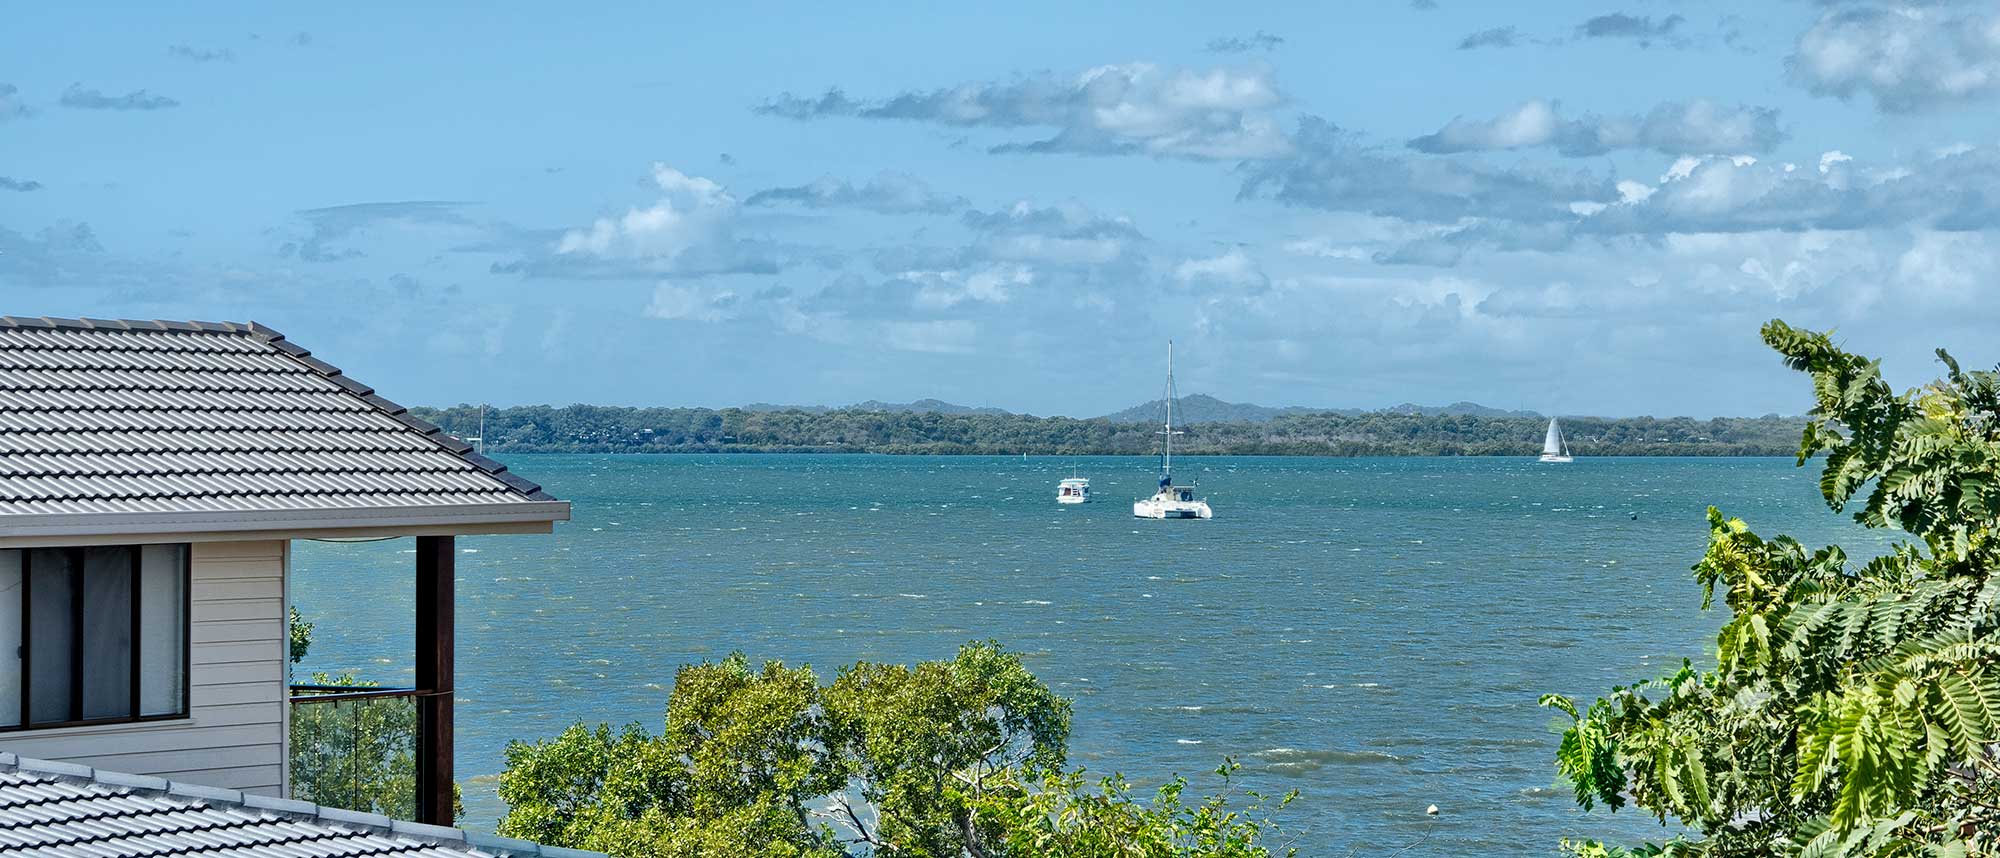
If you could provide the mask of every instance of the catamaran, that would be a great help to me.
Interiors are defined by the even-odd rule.
[[[1546,463],[1568,463],[1574,461],[1571,452],[1562,433],[1557,419],[1551,418],[1547,429],[1543,451],[1540,457],[1539,461]]]
[[[1160,476],[1156,493],[1149,498],[1135,501],[1132,512],[1136,517],[1157,519],[1180,518],[1210,519],[1214,514],[1205,499],[1195,498],[1194,486],[1175,486],[1171,476],[1171,438],[1181,432],[1174,430],[1172,420],[1176,392],[1173,373],[1173,349],[1171,339],[1168,345],[1168,369],[1165,402],[1165,418],[1163,430],[1159,433],[1163,439]]]

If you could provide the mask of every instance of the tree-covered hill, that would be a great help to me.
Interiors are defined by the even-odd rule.
[[[1228,402],[1206,394],[1190,394],[1176,400],[1175,415],[1176,423],[1262,423],[1278,417],[1319,413],[1361,414],[1360,409],[1317,409],[1299,406],[1275,407]],[[1163,412],[1162,400],[1157,399],[1106,415],[1103,419],[1116,423],[1157,423],[1161,421]]]
[[[951,414],[843,409],[824,411],[578,406],[530,406],[488,410],[484,437],[490,452],[861,452],[903,454],[1143,455],[1155,450],[1157,440],[1151,423],[1002,414]],[[1263,421],[1194,422],[1176,443],[1176,450],[1196,454],[1371,456],[1380,455],[1529,455],[1539,451],[1547,422],[1538,417],[1319,412],[1282,414]],[[1754,418],[1564,418],[1565,432],[1578,455],[1788,455],[1796,450],[1804,419],[1773,416]],[[479,407],[462,405],[447,409],[413,408],[415,414],[465,438],[479,433]]]

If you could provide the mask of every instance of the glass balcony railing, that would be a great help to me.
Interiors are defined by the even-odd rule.
[[[416,767],[419,727],[417,690],[346,684],[291,685],[291,720],[289,736],[289,763],[291,798],[328,806],[383,814],[396,819],[414,819],[416,807]]]

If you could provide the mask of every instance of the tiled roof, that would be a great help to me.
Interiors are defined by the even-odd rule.
[[[525,504],[548,513],[542,520],[567,518],[567,508],[538,487],[359,383],[269,328],[256,324],[0,318],[0,536],[22,516],[93,514],[254,514],[260,512],[430,510]]]
[[[71,764],[22,759],[11,753],[0,753],[0,854],[32,858],[358,858],[369,855],[414,858],[604,858],[600,854],[472,833],[457,829],[392,820],[387,817],[140,776],[112,773]]]

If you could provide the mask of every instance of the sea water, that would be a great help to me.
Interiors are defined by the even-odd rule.
[[[1768,536],[1788,532],[1810,545],[1839,540],[1857,557],[1881,552],[1889,539],[1828,510],[1816,491],[1816,471],[1783,459],[1590,459],[1550,466],[1529,459],[1190,457],[1176,460],[1176,482],[1196,482],[1217,513],[1213,520],[1135,520],[1129,503],[1155,487],[1154,459],[788,455],[506,456],[507,465],[575,506],[553,536],[462,537],[457,543],[457,762],[471,828],[490,828],[505,809],[494,793],[507,742],[551,736],[573,722],[642,723],[657,732],[676,667],[738,652],[833,671],[858,659],[904,662],[948,658],[965,641],[994,639],[1019,652],[1042,681],[1075,701],[1071,764],[1152,784],[1179,772],[1204,790],[1224,756],[1242,763],[1240,787],[1303,794],[1279,819],[1308,854],[1371,854],[1417,844],[1410,854],[1550,854],[1561,837],[1659,838],[1672,834],[1638,811],[1581,813],[1553,769],[1557,721],[1536,700],[1546,691],[1590,698],[1617,684],[1669,674],[1686,658],[1711,666],[1720,610],[1702,612],[1690,567],[1702,554],[1711,503]],[[301,671],[352,670],[395,686],[411,682],[413,545],[406,540],[360,545],[298,544],[291,596],[317,632]],[[1054,486],[1073,470],[1092,479],[1092,504],[1058,506]]]

